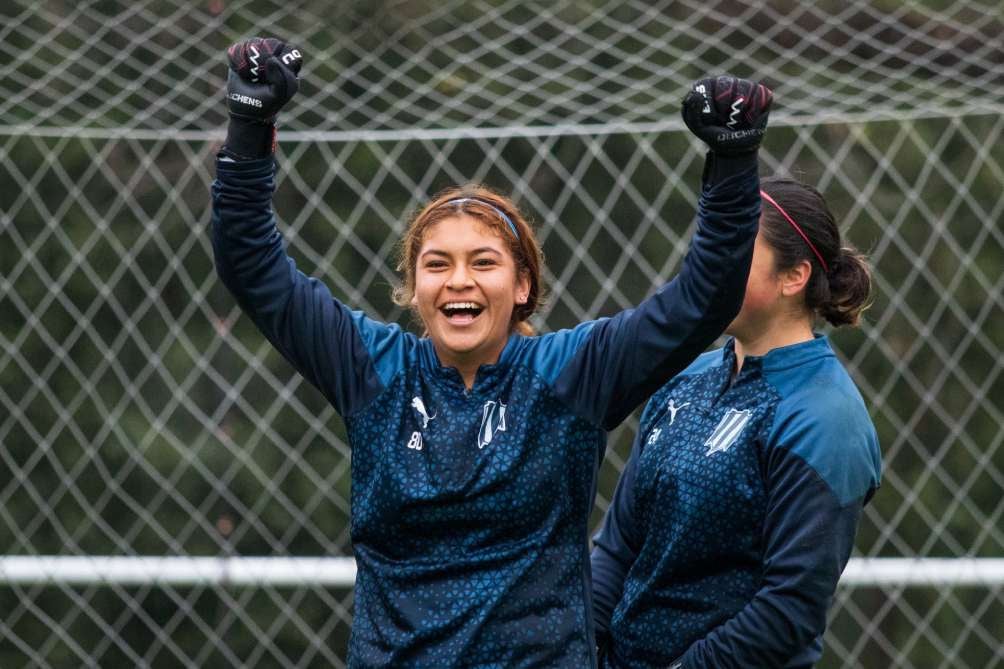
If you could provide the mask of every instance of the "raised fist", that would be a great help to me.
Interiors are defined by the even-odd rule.
[[[696,81],[683,101],[682,114],[685,124],[698,137],[706,143],[714,153],[724,156],[734,156],[756,151],[760,145],[767,123],[773,96],[772,91],[762,84],[724,74],[716,78],[707,78]]]
[[[298,91],[298,75],[302,62],[302,55],[300,51],[275,38],[261,38],[257,37],[232,45],[228,50],[229,67],[226,98],[229,112],[233,116],[267,125],[274,123],[278,112]]]
[[[231,158],[247,159],[262,158],[274,154],[276,143],[275,123],[278,112],[298,91],[298,74],[303,61],[300,51],[275,38],[255,38],[233,44],[228,50],[229,61],[226,98],[230,121],[223,152]]]

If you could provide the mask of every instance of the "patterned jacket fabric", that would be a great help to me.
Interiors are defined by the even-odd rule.
[[[760,208],[755,159],[703,190],[698,228],[679,276],[635,309],[540,337],[511,335],[497,363],[480,367],[472,388],[467,390],[457,370],[441,366],[431,342],[353,311],[335,299],[322,283],[301,273],[286,254],[271,208],[275,169],[272,160],[218,161],[213,191],[213,241],[218,273],[244,310],[281,354],[332,403],[345,421],[352,450],[351,533],[357,565],[355,608],[348,664],[353,667],[595,667],[587,529],[606,432],[709,345],[739,309],[748,271]]]
[[[820,658],[826,613],[840,575],[850,555],[860,511],[879,485],[881,466],[877,437],[861,396],[823,335],[813,340],[773,350],[761,357],[747,356],[736,379],[734,343],[706,354],[653,395],[645,410],[632,453],[592,552],[595,618],[599,637],[608,641],[604,667],[809,667]]]

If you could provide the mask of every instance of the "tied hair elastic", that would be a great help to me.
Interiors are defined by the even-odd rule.
[[[521,239],[516,227],[510,218],[500,209],[488,201],[474,197],[462,197],[449,200],[444,204],[462,204],[466,202],[476,202],[486,206],[496,212],[499,216],[508,226],[517,240]]]
[[[802,238],[819,261],[824,271],[828,273],[829,269],[821,254],[802,229],[790,215],[768,194],[761,189],[760,193],[763,199],[772,205],[794,229]]]

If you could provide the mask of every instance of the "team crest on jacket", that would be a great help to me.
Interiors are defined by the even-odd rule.
[[[481,449],[490,444],[497,433],[502,432],[506,430],[505,418],[506,404],[490,400],[485,402],[483,409],[483,414],[481,424],[478,435],[478,448]]]
[[[730,408],[723,417],[707,440],[703,445],[709,447],[705,455],[709,456],[716,452],[728,450],[738,438],[751,416],[751,411],[747,409],[740,411]]]

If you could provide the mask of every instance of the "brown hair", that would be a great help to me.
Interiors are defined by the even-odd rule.
[[[528,320],[544,300],[541,276],[543,255],[534,231],[514,203],[509,199],[481,185],[471,184],[449,188],[439,193],[412,218],[400,243],[397,270],[403,274],[403,283],[393,291],[393,300],[397,305],[410,307],[414,295],[417,258],[427,229],[440,221],[461,214],[470,216],[493,231],[505,242],[515,262],[517,274],[525,274],[529,280],[530,288],[526,304],[515,304],[510,329],[525,335],[532,335],[534,331]]]
[[[810,261],[812,271],[805,292],[806,308],[835,326],[859,324],[861,312],[870,306],[871,272],[866,256],[850,245],[842,245],[840,234],[834,218],[823,197],[815,188],[784,177],[769,177],[761,180],[761,190],[776,202],[798,226],[806,238],[802,237],[796,229],[774,205],[763,200],[761,227],[764,239],[774,251],[777,270],[789,269],[804,260]]]

